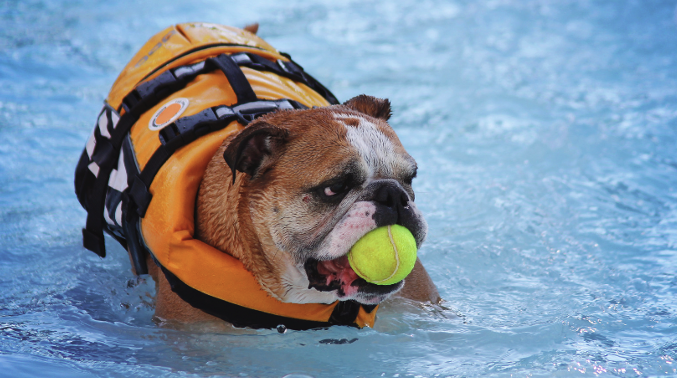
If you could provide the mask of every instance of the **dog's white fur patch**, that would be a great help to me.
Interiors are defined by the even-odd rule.
[[[283,286],[286,288],[285,296],[279,299],[285,302],[294,303],[320,303],[329,304],[335,302],[338,298],[338,297],[335,291],[327,292],[323,292],[313,289],[308,288],[309,282],[305,272],[305,269],[302,264],[297,266],[289,266],[288,268],[283,270],[282,279]]]
[[[395,146],[391,140],[379,130],[375,124],[366,118],[358,115],[341,113],[334,113],[334,118],[343,124],[347,131],[347,139],[351,145],[355,148],[366,164],[368,169],[368,175],[367,184],[374,176],[381,175],[386,177],[390,177],[395,173],[395,168],[406,166],[407,163],[400,154],[394,152]],[[352,119],[360,121],[358,126],[351,126],[342,121],[346,119]]]

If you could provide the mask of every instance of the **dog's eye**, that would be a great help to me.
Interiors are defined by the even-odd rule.
[[[333,203],[340,202],[344,196],[348,193],[350,189],[349,185],[345,182],[338,182],[340,183],[329,184],[325,184],[320,186],[315,189],[319,196],[322,201]]]
[[[329,186],[325,187],[323,191],[326,196],[329,197],[335,196],[335,195],[343,193],[345,191],[346,187],[344,183],[339,183]]]
[[[329,179],[309,189],[317,200],[331,204],[339,204],[351,190],[362,183],[363,179],[356,179],[354,175],[350,173]]]

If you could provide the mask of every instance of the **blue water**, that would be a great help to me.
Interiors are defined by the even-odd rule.
[[[677,1],[426,0],[370,1],[144,1],[0,1],[0,376],[125,377],[189,376],[280,377],[293,373],[316,377],[494,376],[498,377],[677,376]],[[417,202],[427,216],[431,233],[420,254],[445,301],[442,308],[422,307],[400,300],[383,305],[374,329],[335,328],[305,332],[234,329],[225,332],[184,326],[160,327],[153,322],[153,283],[132,277],[126,252],[109,239],[109,257],[101,259],[81,247],[80,230],[86,218],[73,193],[73,170],[108,89],[124,65],[148,38],[171,23],[203,20],[239,26],[258,20],[262,37],[281,50],[286,51],[344,101],[360,92],[389,98],[394,106],[393,126],[418,163]],[[353,343],[333,344],[325,340],[356,339]]]

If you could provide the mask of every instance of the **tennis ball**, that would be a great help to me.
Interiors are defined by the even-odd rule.
[[[402,281],[412,270],[416,261],[417,248],[415,239],[408,229],[399,225],[378,227],[366,234],[353,245],[347,256],[351,267],[358,276],[371,283],[379,285],[390,285]]]

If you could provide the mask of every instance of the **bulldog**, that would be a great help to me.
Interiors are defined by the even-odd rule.
[[[392,114],[389,100],[360,95],[340,105],[304,110],[283,110],[260,117],[241,131],[227,138],[210,161],[199,188],[196,209],[196,238],[240,260],[255,277],[266,292],[282,302],[301,303],[328,303],[351,300],[368,305],[378,304],[395,294],[415,301],[438,303],[440,299],[435,286],[418,259],[411,274],[402,282],[384,286],[369,283],[358,277],[349,264],[346,256],[353,244],[368,232],[378,227],[399,224],[410,230],[419,247],[426,237],[427,225],[416,205],[412,182],[417,172],[416,162],[406,151],[387,121]],[[156,303],[156,317],[180,321],[196,321],[217,319],[181,300],[171,289],[167,280],[149,259],[150,274],[159,282]]]
[[[390,101],[361,95],[342,104],[324,87],[287,56],[254,35],[257,25],[241,29],[206,23],[188,23],[171,26],[150,39],[123,70],[111,90],[74,172],[76,195],[88,214],[83,234],[83,246],[105,258],[104,230],[127,248],[135,274],[151,274],[157,285],[156,317],[183,322],[222,319],[241,326],[272,327],[283,323],[297,330],[336,324],[364,326],[374,324],[375,306],[395,294],[418,301],[439,302],[438,292],[418,259],[410,275],[394,285],[376,285],[359,278],[348,262],[347,254],[361,237],[379,227],[398,224],[410,230],[419,248],[426,236],[427,225],[416,205],[412,183],[418,167],[387,122],[391,114]]]

